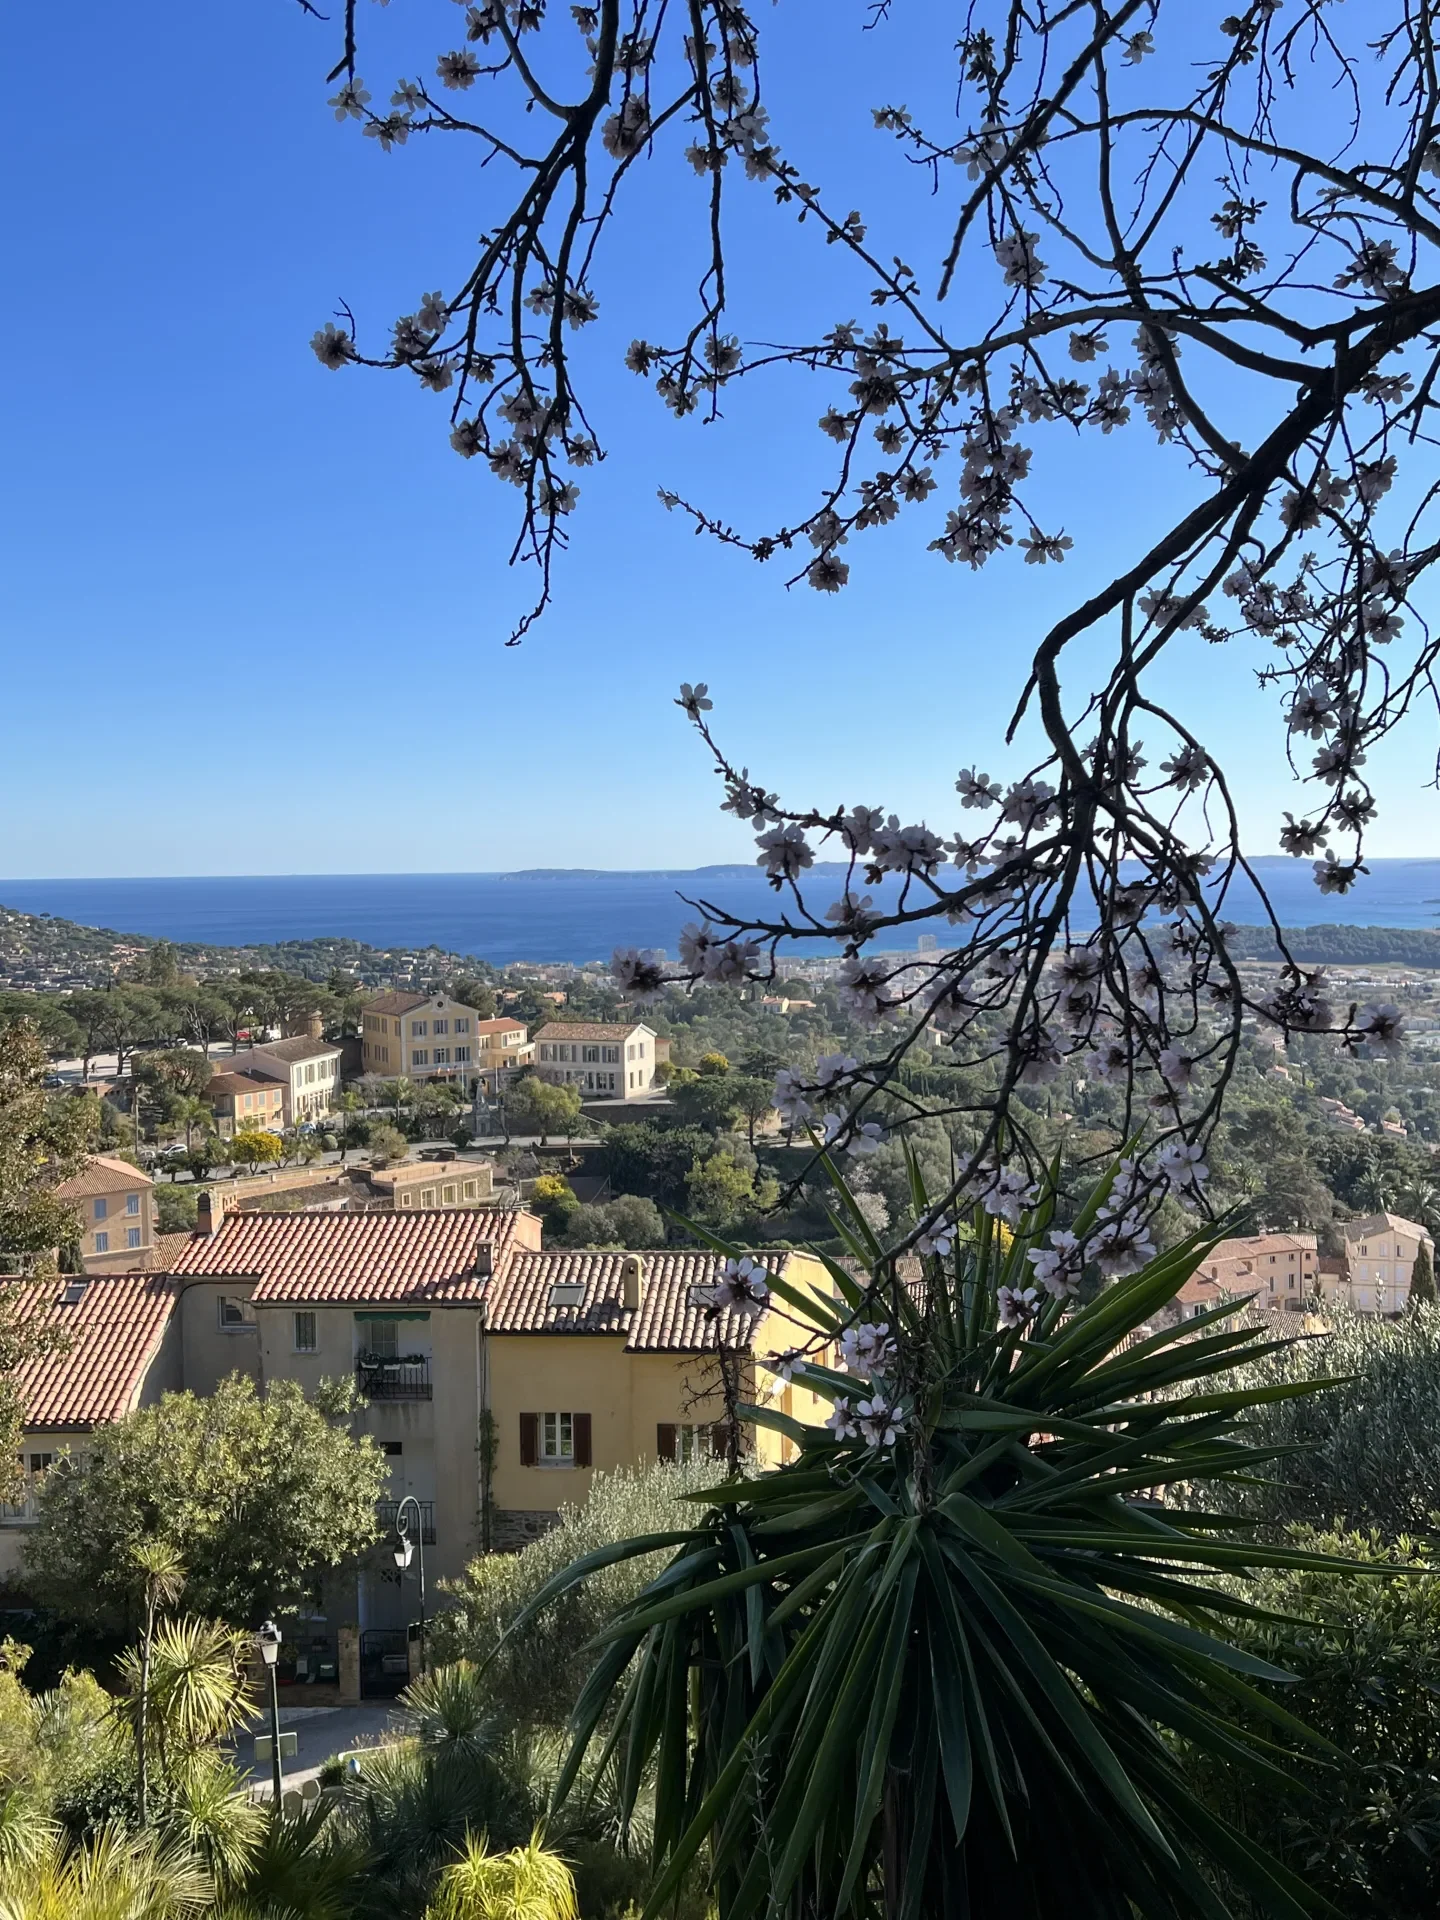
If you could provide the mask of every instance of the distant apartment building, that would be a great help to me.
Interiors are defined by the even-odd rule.
[[[282,1094],[281,1107],[283,1125],[291,1126],[319,1118],[333,1108],[340,1092],[342,1051],[337,1044],[310,1035],[254,1043],[226,1060],[229,1074],[278,1083]]]
[[[82,1268],[87,1275],[144,1268],[152,1262],[155,1246],[152,1193],[153,1183],[149,1176],[127,1162],[104,1155],[92,1156],[80,1171],[58,1185],[55,1192],[79,1215],[81,1225],[80,1248]]]
[[[205,1097],[215,1117],[217,1131],[223,1139],[232,1139],[236,1133],[248,1131],[280,1131],[284,1125],[284,1087],[279,1078],[227,1071],[214,1076],[206,1089]]]
[[[1388,1212],[1381,1212],[1341,1224],[1344,1247],[1344,1273],[1324,1276],[1323,1298],[1351,1307],[1354,1311],[1394,1317],[1404,1311],[1408,1303],[1411,1276],[1415,1259],[1421,1245],[1427,1246],[1434,1261],[1434,1239],[1423,1226]]]
[[[475,1021],[476,1042],[475,1065],[488,1091],[498,1091],[520,1068],[534,1065],[535,1045],[528,1037],[528,1029],[524,1022],[506,1017]]]
[[[452,1162],[407,1162],[392,1168],[369,1171],[364,1178],[378,1198],[388,1198],[394,1210],[472,1207],[488,1202],[493,1192],[493,1166],[489,1161],[456,1160]]]
[[[1256,1309],[1295,1312],[1319,1293],[1317,1236],[1307,1232],[1272,1232],[1223,1240],[1216,1245],[1182,1287],[1174,1302],[1181,1316],[1188,1318],[1231,1300],[1253,1296]]]
[[[470,1088],[478,1070],[491,1064],[491,1055],[508,1051],[491,1029],[501,1028],[518,1033],[507,1045],[511,1054],[525,1044],[526,1028],[518,1021],[481,1021],[475,1010],[442,994],[393,991],[380,994],[365,1006],[362,1016],[362,1072],[379,1078],[449,1079]]]
[[[654,1089],[656,1065],[661,1057],[655,1032],[644,1024],[568,1023],[551,1022],[542,1027],[535,1037],[535,1066],[538,1077],[553,1083],[577,1086],[583,1095],[624,1099],[640,1098]]]

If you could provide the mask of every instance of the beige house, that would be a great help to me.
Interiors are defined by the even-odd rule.
[[[22,1573],[26,1534],[37,1518],[35,1497],[42,1479],[62,1453],[84,1453],[90,1433],[182,1384],[176,1284],[165,1273],[122,1273],[56,1279],[41,1285],[17,1283],[21,1320],[61,1335],[55,1350],[21,1362],[15,1379],[26,1413],[20,1460],[25,1482],[15,1501],[0,1505],[0,1579],[12,1580]]]
[[[488,1202],[493,1192],[493,1168],[492,1163],[456,1160],[451,1162],[407,1162],[395,1167],[367,1172],[366,1180],[379,1197],[387,1197],[396,1210],[471,1207]]]
[[[484,1049],[476,1029],[496,1023],[480,1021],[475,1010],[444,995],[394,991],[381,994],[365,1005],[362,1017],[362,1071],[385,1078],[453,1079],[470,1088]],[[526,1030],[518,1023],[504,1023],[519,1027],[522,1041]]]
[[[279,1079],[255,1074],[224,1072],[214,1076],[206,1089],[205,1097],[215,1115],[217,1130],[222,1138],[231,1140],[238,1131],[281,1131],[284,1124],[284,1084]]]
[[[91,1157],[82,1170],[57,1186],[56,1194],[71,1205],[81,1220],[80,1250],[83,1270],[88,1274],[140,1269],[151,1264],[155,1246],[151,1177],[123,1160],[100,1155]]]
[[[489,1091],[498,1091],[520,1068],[534,1065],[535,1045],[528,1039],[528,1029],[523,1022],[506,1017],[475,1021],[476,1045],[475,1064]]]
[[[1357,1312],[1394,1316],[1406,1310],[1414,1261],[1422,1242],[1434,1260],[1434,1240],[1423,1226],[1386,1211],[1342,1224],[1345,1264],[1343,1276],[1325,1276],[1324,1298],[1348,1305]]]
[[[308,1035],[253,1044],[230,1058],[227,1069],[231,1074],[273,1080],[281,1086],[283,1123],[288,1126],[321,1117],[335,1106],[340,1090],[341,1048],[323,1038]]]
[[[642,1097],[654,1089],[657,1058],[657,1035],[645,1024],[567,1023],[549,1022],[535,1036],[535,1068],[539,1077],[552,1083],[574,1085],[586,1096],[628,1099]]]
[[[1256,1308],[1268,1311],[1298,1311],[1304,1302],[1313,1300],[1319,1292],[1317,1237],[1309,1232],[1273,1232],[1220,1241],[1181,1288],[1175,1303],[1182,1317],[1191,1317],[1225,1301],[1254,1295]]]

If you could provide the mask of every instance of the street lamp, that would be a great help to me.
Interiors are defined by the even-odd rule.
[[[401,1583],[418,1544],[420,1673],[425,1671],[426,1596],[422,1510],[416,1497],[408,1494],[398,1504],[395,1518],[396,1540],[393,1555]],[[413,1537],[411,1530],[410,1509],[413,1509]]]
[[[258,1630],[257,1637],[262,1658],[268,1671],[270,1687],[270,1708],[272,1747],[272,1775],[273,1809],[278,1818],[282,1802],[283,1788],[281,1757],[281,1740],[278,1699],[277,1665],[282,1637],[280,1630],[273,1621],[267,1620]]]

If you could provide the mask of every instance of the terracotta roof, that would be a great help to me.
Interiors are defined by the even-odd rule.
[[[257,1042],[248,1050],[253,1053],[262,1053],[289,1063],[308,1060],[331,1054],[340,1055],[341,1049],[337,1044],[307,1036],[298,1036],[270,1042]]]
[[[526,1024],[522,1021],[509,1018],[500,1017],[489,1019],[477,1019],[474,1024],[474,1031],[482,1034],[514,1031],[527,1032]]]
[[[41,1324],[62,1330],[66,1337],[64,1349],[21,1362],[15,1375],[27,1429],[85,1429],[120,1418],[135,1405],[174,1308],[179,1291],[167,1274],[144,1272],[89,1277],[77,1302],[63,1305],[64,1278],[40,1283],[6,1283],[19,1289],[19,1319],[30,1325]]]
[[[642,1027],[644,1023],[638,1022],[615,1024],[588,1022],[549,1022],[534,1037],[538,1040],[618,1041],[624,1039]],[[646,1033],[654,1031],[645,1026]]]
[[[119,1190],[150,1187],[154,1184],[149,1175],[127,1162],[110,1156],[98,1155],[90,1157],[82,1170],[61,1183],[54,1189],[61,1198],[75,1198],[108,1194]]]
[[[492,1266],[502,1271],[514,1247],[538,1237],[538,1220],[527,1212],[473,1207],[355,1214],[327,1211],[227,1213],[214,1235],[193,1234],[171,1271],[181,1278],[254,1278],[252,1299],[256,1305],[403,1301],[460,1304],[477,1302],[484,1294],[487,1276],[475,1272],[481,1244],[489,1242]]]
[[[517,1252],[496,1274],[487,1293],[486,1329],[493,1334],[598,1334],[624,1338],[626,1352],[696,1352],[715,1349],[722,1334],[727,1344],[741,1348],[753,1344],[769,1315],[750,1321],[730,1310],[707,1321],[704,1306],[693,1301],[692,1288],[714,1285],[725,1262],[718,1254],[694,1251],[644,1254],[640,1308],[632,1311],[623,1306],[623,1252],[575,1251]],[[577,1305],[551,1304],[551,1289],[557,1285],[584,1286],[584,1294]],[[757,1255],[771,1272],[782,1272],[789,1255],[779,1252]]]
[[[189,1243],[192,1236],[189,1232],[182,1231],[157,1235],[153,1246],[142,1264],[146,1272],[169,1272],[182,1251]]]
[[[258,1091],[266,1091],[283,1087],[283,1083],[277,1077],[259,1074],[223,1072],[215,1075],[207,1085],[206,1097],[211,1099]]]
[[[1432,1241],[1432,1236],[1427,1228],[1386,1210],[1359,1219],[1340,1223],[1345,1240],[1357,1240],[1397,1231],[1425,1241]]]
[[[366,1002],[362,1010],[364,1014],[400,1015],[427,1004],[434,995],[396,990],[383,993]]]

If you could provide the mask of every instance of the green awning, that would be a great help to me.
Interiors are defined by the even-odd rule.
[[[354,1320],[362,1322],[429,1321],[430,1315],[428,1310],[411,1311],[400,1310],[396,1311],[358,1311],[354,1313]]]

